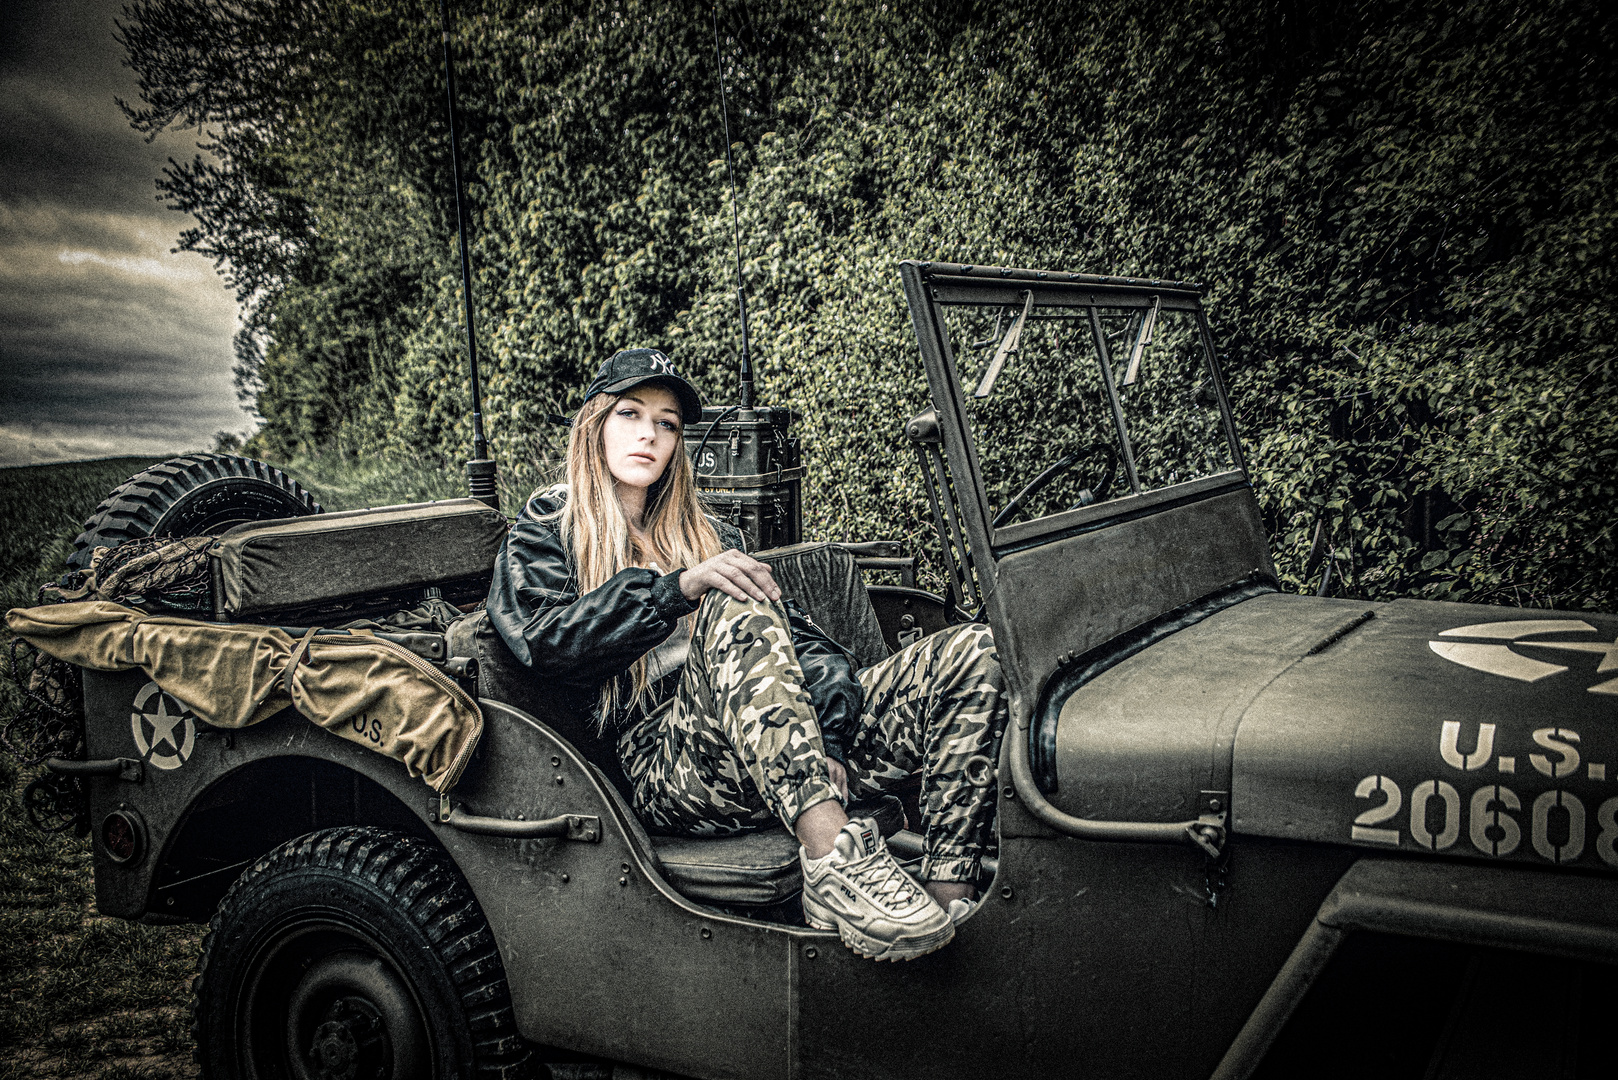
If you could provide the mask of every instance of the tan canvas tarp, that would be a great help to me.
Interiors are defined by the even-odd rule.
[[[259,722],[291,704],[307,718],[339,735],[397,760],[439,793],[449,790],[459,778],[482,732],[482,716],[474,700],[447,676],[402,647],[364,633],[317,635],[302,641],[272,627],[209,624],[170,616],[153,616],[112,602],[96,601],[10,610],[5,619],[10,630],[48,654],[80,666],[107,672],[139,668],[202,721],[220,728],[242,728]],[[286,671],[295,654],[300,658],[289,680]]]

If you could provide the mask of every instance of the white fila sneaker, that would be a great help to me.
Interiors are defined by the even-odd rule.
[[[863,957],[884,960],[908,960],[931,953],[951,941],[956,925],[932,897],[913,880],[889,852],[873,820],[856,817],[840,831],[828,856],[812,860],[799,848],[804,880],[803,905],[807,923],[820,930],[837,929],[844,944]]]

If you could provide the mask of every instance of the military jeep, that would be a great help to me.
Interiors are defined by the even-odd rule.
[[[474,756],[452,790],[436,794],[392,760],[286,711],[240,731],[211,728],[142,671],[84,673],[86,760],[52,762],[87,785],[99,910],[133,920],[210,922],[195,995],[199,1055],[207,1077],[428,1077],[669,1073],[702,1078],[920,1077],[1611,1076],[1610,1022],[1618,999],[1618,618],[1411,601],[1372,603],[1280,591],[1196,285],[1010,268],[906,261],[900,270],[933,407],[903,426],[925,481],[946,588],[860,584],[872,546],[804,545],[764,554],[809,609],[868,662],[919,636],[974,617],[993,626],[1012,701],[997,760],[981,759],[973,777],[998,792],[997,837],[975,907],[948,948],[906,964],[871,964],[795,918],[796,844],[783,828],[725,840],[649,836],[628,808],[616,762],[576,701],[521,669],[475,610],[442,631],[399,630],[393,637],[476,691],[485,725]],[[138,534],[219,533],[210,610],[202,618],[303,628],[381,614],[432,597],[472,610],[507,522],[474,499],[322,516],[292,483],[254,463],[196,457],[144,475],[104,505],[87,546]],[[899,827],[889,845],[915,856],[921,838]]]

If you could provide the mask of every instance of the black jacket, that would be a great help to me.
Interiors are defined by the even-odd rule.
[[[496,557],[487,605],[488,619],[516,658],[531,669],[574,690],[595,691],[669,636],[678,620],[698,607],[686,599],[677,584],[683,567],[664,574],[648,568],[628,568],[581,597],[571,552],[561,539],[556,519],[544,520],[565,506],[565,490],[554,488],[534,495],[522,511]],[[820,724],[826,753],[843,761],[864,700],[848,652],[829,638],[789,599],[787,606],[794,645]],[[723,547],[745,550],[741,534],[727,523],[715,522]]]

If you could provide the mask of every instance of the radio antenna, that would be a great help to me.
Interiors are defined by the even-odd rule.
[[[737,190],[732,159],[724,74],[717,14],[717,3],[711,8],[714,28],[716,60],[725,140],[725,156],[730,187],[735,251],[736,289],[741,325],[740,381],[738,391],[739,409],[751,412],[754,405],[754,379],[750,354],[747,308],[742,273],[742,261],[740,241]]]
[[[441,28],[449,123],[450,143],[463,289],[464,313],[471,382],[473,437],[473,457],[466,464],[470,495],[499,510],[499,496],[496,463],[491,459],[483,426],[472,286],[468,245],[469,223],[462,193],[463,182],[458,145],[454,72],[447,0],[440,0]]]

